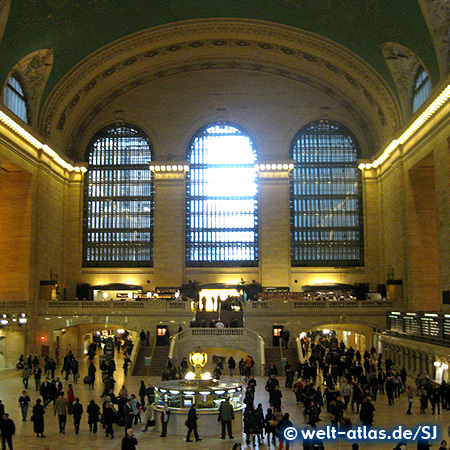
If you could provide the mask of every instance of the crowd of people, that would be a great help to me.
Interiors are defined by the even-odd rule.
[[[244,398],[243,429],[247,445],[277,445],[279,449],[289,449],[289,443],[284,436],[284,429],[292,426],[291,413],[284,408],[285,396],[292,392],[297,406],[302,409],[308,427],[316,428],[321,421],[342,430],[352,428],[356,422],[369,428],[374,425],[379,397],[386,395],[388,406],[394,408],[401,395],[407,398],[407,410],[400,412],[395,408],[395,414],[413,414],[413,407],[417,398],[421,414],[440,414],[443,409],[450,409],[450,386],[444,382],[438,386],[425,374],[420,374],[411,385],[405,368],[397,368],[389,358],[385,359],[374,348],[361,352],[338,341],[332,333],[326,336],[312,333],[302,337],[302,362],[284,362],[285,389],[281,389],[278,369],[275,364],[270,365],[264,387],[267,397],[268,409],[255,399],[257,381],[253,373],[255,362],[250,355],[237,362],[233,357],[217,359],[214,375],[218,380],[227,369],[232,378],[237,367],[241,379],[246,385]],[[114,377],[116,369],[113,358],[102,367],[104,388],[100,399],[92,398],[83,406],[77,393],[79,374],[77,361],[72,352],[67,352],[61,367],[62,380],[55,375],[56,366],[49,357],[44,362],[45,381],[35,385],[39,396],[33,404],[23,372],[38,373],[41,364],[38,357],[19,358],[24,387],[18,399],[22,420],[28,421],[30,408],[34,434],[39,438],[45,438],[45,423],[49,415],[57,416],[59,433],[65,434],[68,418],[72,417],[74,434],[79,434],[82,418],[86,417],[90,432],[96,434],[101,429],[109,439],[115,439],[118,427],[123,429],[122,450],[134,450],[138,442],[132,427],[141,426],[143,433],[160,421],[161,437],[166,438],[171,411],[167,402],[158,413],[155,408],[155,387],[141,380],[139,389],[135,394],[122,385],[118,391]],[[228,398],[220,405],[218,420],[222,438],[234,439],[232,426],[236,414]],[[0,402],[0,426],[4,448],[8,445],[11,450],[15,426],[8,414],[8,406]],[[199,440],[197,408],[192,404],[185,424],[187,429],[186,441]],[[170,378],[182,378],[190,367],[184,357],[179,363],[172,358],[167,361],[166,373]],[[96,369],[93,359],[89,358],[88,372],[83,381],[92,389],[96,378]],[[303,442],[303,450],[323,450],[325,443],[317,440]],[[402,443],[395,450],[405,450]]]

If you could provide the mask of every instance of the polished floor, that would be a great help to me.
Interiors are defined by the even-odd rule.
[[[69,415],[65,436],[58,433],[57,417],[53,416],[53,410],[49,406],[45,419],[45,432],[46,438],[42,439],[33,434],[33,424],[29,420],[23,423],[17,401],[23,388],[20,370],[5,370],[0,373],[0,398],[6,406],[6,411],[15,422],[17,430],[13,441],[15,450],[64,450],[74,448],[82,450],[116,450],[121,448],[122,429],[118,429],[114,440],[105,437],[102,429],[95,435],[89,432],[86,413],[83,417],[80,434],[75,436],[72,419]],[[437,424],[441,430],[441,438],[447,439],[450,420],[450,411],[444,411],[439,415],[432,415],[430,410],[426,415],[419,415],[419,400],[414,398],[413,415],[406,415],[407,401],[404,393],[394,406],[388,406],[386,397],[382,395],[377,398],[374,426],[390,428],[399,424],[410,428],[425,424]],[[205,438],[200,442],[187,443],[184,436],[169,436],[162,439],[155,430],[142,432],[142,425],[134,426],[139,443],[137,449],[200,449],[231,450],[233,442],[242,442],[244,449],[253,447],[247,447],[243,436],[236,436],[235,440],[220,440],[219,423],[217,429],[217,438]],[[282,387],[283,397],[283,411],[290,413],[294,425],[301,427],[306,426],[301,407],[296,405],[293,390]],[[92,397],[100,404],[103,384],[97,378],[95,389],[90,391],[87,386],[80,384],[74,385],[75,395],[79,396],[85,408]],[[123,370],[116,371],[117,391],[124,383],[130,394],[138,392],[141,377],[123,376]],[[396,442],[360,442],[360,449],[394,449]],[[256,398],[258,403],[262,402],[265,410],[268,406],[267,395],[264,389],[265,379],[259,377]],[[351,441],[325,442],[325,449],[351,449]],[[29,393],[33,405],[37,397],[34,387],[34,380],[30,379]],[[324,411],[320,424],[322,428],[329,424],[328,414]],[[358,416],[354,413],[348,413],[354,425],[359,425]],[[83,361],[80,365],[82,378],[88,369]],[[296,442],[289,447],[294,450],[302,448],[301,442]],[[433,442],[432,450],[439,449],[439,440]],[[416,449],[416,443],[411,441],[408,445],[408,449]],[[159,381],[154,378],[146,378],[145,383]],[[199,433],[202,438],[202,424],[199,420]],[[266,444],[258,448],[269,448]],[[63,383],[66,391],[68,383]],[[280,378],[281,384],[284,385],[284,380]],[[120,361],[116,366],[121,367]]]

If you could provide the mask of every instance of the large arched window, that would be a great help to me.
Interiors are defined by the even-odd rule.
[[[363,237],[361,183],[361,175],[357,167],[358,143],[350,131],[344,126],[338,123],[326,120],[321,120],[310,123],[300,130],[294,138],[290,149],[292,158],[296,162],[291,173],[291,257],[293,266],[355,266],[363,264]]]
[[[254,166],[256,154],[252,141],[248,135],[236,126],[226,123],[216,123],[204,127],[194,135],[186,156],[192,165],[187,175],[186,260],[187,266],[255,266],[258,262],[258,230],[257,175]]]
[[[13,75],[8,80],[4,90],[4,105],[25,122],[29,124],[29,118],[27,101],[25,93],[23,88],[18,78]]]
[[[412,111],[413,113],[418,110],[423,103],[427,100],[431,93],[431,82],[429,77],[427,73],[421,65],[418,70],[414,79],[414,83],[412,99]]]
[[[87,151],[89,167],[85,177],[84,245],[84,265],[90,267],[96,266],[111,267],[136,267],[151,266],[153,262],[153,227],[154,185],[153,176],[148,165],[152,158],[152,146],[149,138],[138,128],[125,124],[114,124],[99,131],[90,142]]]

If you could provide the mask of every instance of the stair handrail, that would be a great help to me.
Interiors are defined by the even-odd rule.
[[[296,342],[298,357],[298,362],[299,360],[302,364],[304,361],[303,352],[300,338],[298,336],[295,338]]]
[[[266,361],[265,360],[265,342],[262,336],[258,334],[259,347],[260,353],[260,374],[263,378],[265,374]]]
[[[179,335],[185,332],[187,330],[182,330],[184,331],[178,332],[170,337],[170,342],[168,358],[171,359],[172,359],[175,351],[176,340],[179,339]]]
[[[284,360],[283,359],[283,348],[282,339],[279,340],[280,357],[280,361]],[[283,375],[286,375],[285,366],[282,366]]]
[[[157,339],[155,336],[153,343],[152,349],[150,357],[150,365],[152,364],[153,360],[153,358],[156,346],[157,340]]]
[[[132,375],[136,364],[137,358],[137,356],[139,353],[141,345],[141,339],[137,339],[137,343],[135,344],[134,344],[132,352],[130,356],[131,362],[129,372]]]

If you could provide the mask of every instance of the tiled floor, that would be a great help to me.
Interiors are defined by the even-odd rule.
[[[37,438],[33,433],[33,425],[30,421],[22,422],[17,400],[22,390],[20,371],[6,370],[0,373],[0,396],[17,427],[14,445],[14,450],[62,450],[71,449],[88,450],[93,449],[116,450],[121,448],[120,441],[123,435],[122,429],[118,430],[114,440],[105,437],[102,428],[95,436],[88,431],[87,415],[83,416],[80,435],[75,435],[71,417],[69,417],[65,435],[58,434],[57,419],[50,408],[45,417],[45,439]],[[388,407],[385,395],[380,395],[376,403],[375,426],[390,428],[398,424],[408,427],[414,427],[420,424],[437,424],[442,428],[442,438],[448,438],[447,428],[450,422],[450,411],[444,411],[439,415],[419,415],[419,400],[414,398],[413,416],[406,415],[407,404],[404,394],[393,407]],[[219,439],[219,423],[217,429],[217,438],[205,438],[200,442],[187,443],[183,436],[162,438],[154,431],[143,433],[140,426],[134,427],[139,442],[138,449],[162,449],[169,450],[200,449],[231,450],[233,442],[239,440],[246,447],[244,437],[232,441]],[[283,411],[290,413],[294,425],[303,427],[305,422],[300,406],[296,405],[294,395],[290,389],[282,387],[283,395]],[[97,378],[94,391],[89,391],[86,385],[80,384],[75,385],[75,393],[80,399],[85,408],[91,398],[95,398],[97,403],[101,404],[102,382]],[[116,377],[118,389],[125,383],[130,394],[137,393],[141,378],[128,376],[124,382],[123,371],[120,370]],[[360,449],[393,449],[395,442],[360,442]],[[264,389],[265,379],[257,378],[258,382],[256,400],[264,404],[264,410],[268,406],[267,395]],[[346,441],[325,443],[325,449],[351,450],[351,443]],[[30,379],[30,393],[33,405],[37,397]],[[322,416],[321,427],[330,424],[326,411]],[[81,366],[81,380],[88,370],[84,362]],[[291,449],[299,449],[303,446],[299,441],[291,445]],[[354,425],[358,425],[357,415],[349,413]],[[408,446],[409,449],[416,448],[416,444],[411,442]],[[439,446],[436,441],[431,449],[437,450]],[[199,421],[199,430],[201,438],[201,421]],[[284,380],[280,378],[281,384],[284,385]],[[260,448],[269,448],[265,444]],[[159,381],[153,377],[152,382]],[[63,386],[67,389],[67,382]]]

